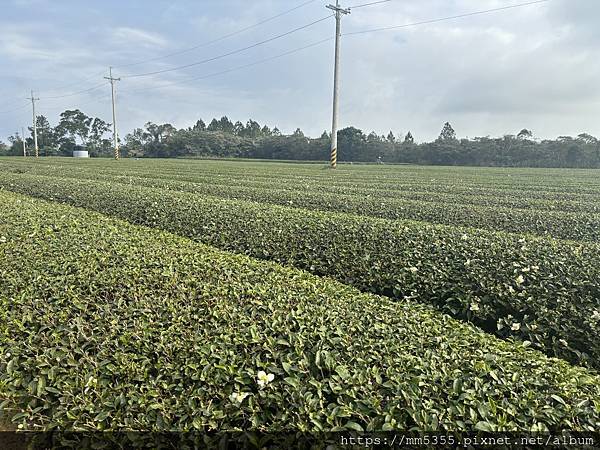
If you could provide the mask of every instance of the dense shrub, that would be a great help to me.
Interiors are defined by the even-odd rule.
[[[329,276],[365,291],[384,295],[397,299],[416,299],[428,303],[457,318],[472,321],[485,330],[503,338],[518,338],[552,356],[557,356],[578,364],[600,368],[600,342],[597,337],[600,330],[600,248],[597,244],[570,242],[461,228],[430,225],[421,222],[393,221],[343,214],[326,213],[117,184],[104,182],[1,174],[0,186],[10,190],[80,206],[112,215],[134,223],[160,228],[224,249],[305,269],[315,274]]]
[[[553,360],[518,343],[504,342],[411,300],[393,302],[304,272],[221,252],[173,235],[132,225],[88,211],[0,192],[0,395],[3,409],[13,411],[12,421],[26,428],[93,430],[291,429],[296,431],[413,429],[418,430],[597,430],[600,425],[600,379],[586,370]]]

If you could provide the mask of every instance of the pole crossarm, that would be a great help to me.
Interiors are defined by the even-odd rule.
[[[351,9],[350,8],[346,8],[346,9],[340,7],[339,4],[335,5],[330,4],[325,7],[327,8],[334,11],[334,12],[339,13],[346,15],[351,13]]]

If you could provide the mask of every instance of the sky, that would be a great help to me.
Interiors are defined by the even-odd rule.
[[[56,125],[63,110],[77,108],[89,115],[112,122],[108,66],[115,66],[118,123],[121,136],[149,122],[170,123],[179,128],[191,126],[200,118],[206,121],[226,115],[234,121],[252,119],[291,134],[298,127],[308,135],[317,136],[331,127],[335,22],[324,0],[42,0],[1,0],[0,33],[0,141],[31,123],[30,89],[39,99],[36,110]],[[540,140],[585,132],[600,137],[600,0],[555,0],[503,11],[371,33],[351,34],[361,31],[407,24],[523,3],[528,0],[391,0],[384,3],[354,9],[342,19],[340,102],[340,127],[352,126],[379,134],[405,135],[410,130],[418,142],[435,139],[446,121],[451,122],[459,137],[500,136],[530,129]],[[348,8],[375,0],[342,0],[341,5]],[[270,39],[293,30],[298,30],[277,39]]]

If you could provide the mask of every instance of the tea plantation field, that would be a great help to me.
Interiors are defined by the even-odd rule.
[[[0,159],[0,402],[6,418],[21,429],[144,430],[244,429],[317,431],[364,430],[600,430],[600,175],[597,171],[341,165],[335,173],[319,165],[238,161],[17,159]]]

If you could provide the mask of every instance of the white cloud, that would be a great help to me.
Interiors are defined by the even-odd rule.
[[[164,48],[168,46],[168,40],[156,33],[152,33],[141,29],[126,27],[119,27],[112,31],[112,40],[115,45],[124,46],[129,46],[133,47],[137,46],[152,47]]]
[[[22,8],[6,7],[0,39],[0,57],[7,62],[0,67],[0,92],[26,92],[30,87],[45,88],[85,79],[112,63],[123,80],[118,84],[120,128],[125,132],[148,121],[169,122],[181,127],[190,125],[197,119],[226,115],[235,120],[253,118],[290,132],[299,127],[313,136],[330,127],[333,44],[328,43],[264,64],[183,85],[157,89],[165,83],[222,71],[309,44],[333,34],[334,21],[325,22],[287,37],[222,60],[148,78],[124,78],[129,73],[160,70],[205,59],[243,47],[315,20],[327,13],[321,1],[217,44],[151,63],[119,69],[118,65],[156,57],[223,36],[293,7],[280,0],[227,0],[206,2],[153,0],[110,1],[102,8],[73,0],[68,9],[63,5],[45,9],[41,20],[23,10],[28,0],[14,0],[22,2]],[[342,47],[341,124],[380,133],[412,131],[419,140],[435,138],[444,122],[450,120],[460,136],[497,135],[515,132],[524,127],[532,128],[540,138],[587,131],[600,136],[600,84],[600,27],[596,26],[600,11],[599,0],[555,0],[547,3],[499,12],[384,32],[343,37]],[[397,1],[355,10],[343,20],[343,32],[397,25],[513,4],[510,0],[425,0],[408,2]],[[20,127],[23,118],[0,116],[0,136]],[[89,106],[89,111],[110,121],[108,101]],[[86,94],[64,100],[64,108],[95,98]],[[101,78],[72,88],[76,91],[99,83]],[[140,15],[136,5],[143,5],[147,13]]]
[[[31,35],[15,30],[15,26],[4,26],[0,35],[0,52],[4,57],[16,60],[30,61],[51,60],[56,56],[55,52],[38,44]]]

